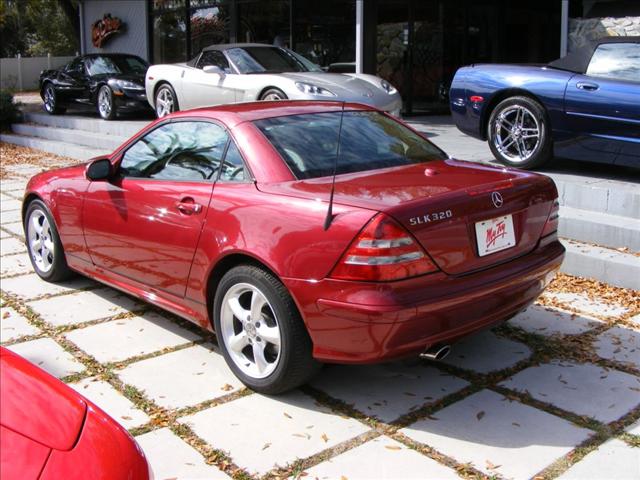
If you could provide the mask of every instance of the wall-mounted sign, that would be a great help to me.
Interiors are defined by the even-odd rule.
[[[113,34],[121,32],[123,30],[124,24],[119,18],[110,16],[112,14],[105,14],[102,19],[98,20],[92,24],[92,41],[94,46],[100,49],[103,45]]]

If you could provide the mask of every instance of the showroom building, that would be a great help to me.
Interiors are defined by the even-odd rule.
[[[402,94],[405,114],[442,113],[447,110],[447,89],[458,66],[481,62],[546,63],[590,37],[609,35],[640,35],[640,3],[636,0],[549,0],[527,1],[497,0],[136,0],[80,0],[82,52],[123,52],[137,54],[153,63],[183,62],[193,57],[205,46],[218,43],[255,42],[287,46],[320,65],[336,71],[354,71],[377,74],[394,84]]]

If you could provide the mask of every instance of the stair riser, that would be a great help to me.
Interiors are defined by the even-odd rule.
[[[561,237],[569,238],[583,242],[591,243],[612,248],[628,247],[631,251],[640,252],[640,230],[633,228],[628,228],[608,225],[596,222],[587,221],[580,219],[562,217],[561,214],[558,232]]]
[[[83,146],[56,141],[41,139],[33,137],[27,137],[15,135],[3,135],[0,135],[0,141],[37,149],[57,155],[69,157],[82,161],[88,160],[93,157],[110,154],[110,150],[91,149]]]
[[[629,188],[617,188],[613,186],[604,187],[586,184],[581,184],[556,180],[556,185],[558,189],[560,205],[585,210],[632,218],[640,219],[640,187],[634,190]]]
[[[77,116],[55,115],[51,115],[44,113],[38,113],[26,112],[24,115],[25,122],[29,122],[47,126],[79,130],[81,131],[113,135],[116,136],[129,138],[149,123],[152,120],[147,120],[127,121],[123,122],[118,120],[110,121],[106,121],[96,117],[78,118]]]
[[[12,127],[13,132],[22,135],[40,138],[47,140],[70,143],[96,149],[113,151],[121,145],[127,138],[114,136],[110,138],[104,135],[98,135],[85,132],[61,128],[43,127],[27,124],[14,124]]]

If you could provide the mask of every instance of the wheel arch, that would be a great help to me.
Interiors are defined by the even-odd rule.
[[[545,115],[545,119],[550,131],[551,130],[550,119],[545,104],[539,97],[528,90],[520,88],[506,88],[494,94],[489,101],[483,112],[481,119],[481,124],[480,133],[483,140],[488,140],[487,130],[489,119],[496,106],[505,99],[518,96],[527,97],[537,102],[541,105]]]
[[[277,86],[273,85],[269,85],[262,88],[256,98],[256,100],[260,101],[265,92],[271,89],[275,89],[281,91],[284,95],[288,97],[285,91],[281,88]]]
[[[41,196],[34,192],[29,192],[25,197],[22,204],[21,211],[21,219],[24,226],[26,212],[30,204],[35,200],[39,200],[44,203],[47,208],[50,208],[45,201]],[[55,222],[55,217],[54,220]]]
[[[152,99],[153,105],[154,110],[156,106],[155,104],[158,91],[163,85],[167,85],[172,88],[175,93],[175,89],[169,80],[162,79],[162,80],[157,81],[153,88],[153,95]],[[176,94],[177,96],[177,91]]]
[[[242,265],[250,265],[264,270],[276,278],[281,281],[280,277],[274,270],[265,263],[255,257],[245,253],[239,252],[228,254],[219,260],[211,270],[207,279],[206,290],[206,301],[209,320],[213,329],[215,330],[213,306],[215,295],[220,281],[224,275],[234,267]]]

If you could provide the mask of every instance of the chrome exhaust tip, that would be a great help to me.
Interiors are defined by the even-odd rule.
[[[438,361],[442,360],[447,357],[451,350],[451,345],[434,345],[425,350],[423,353],[419,354],[419,359],[425,359]]]

